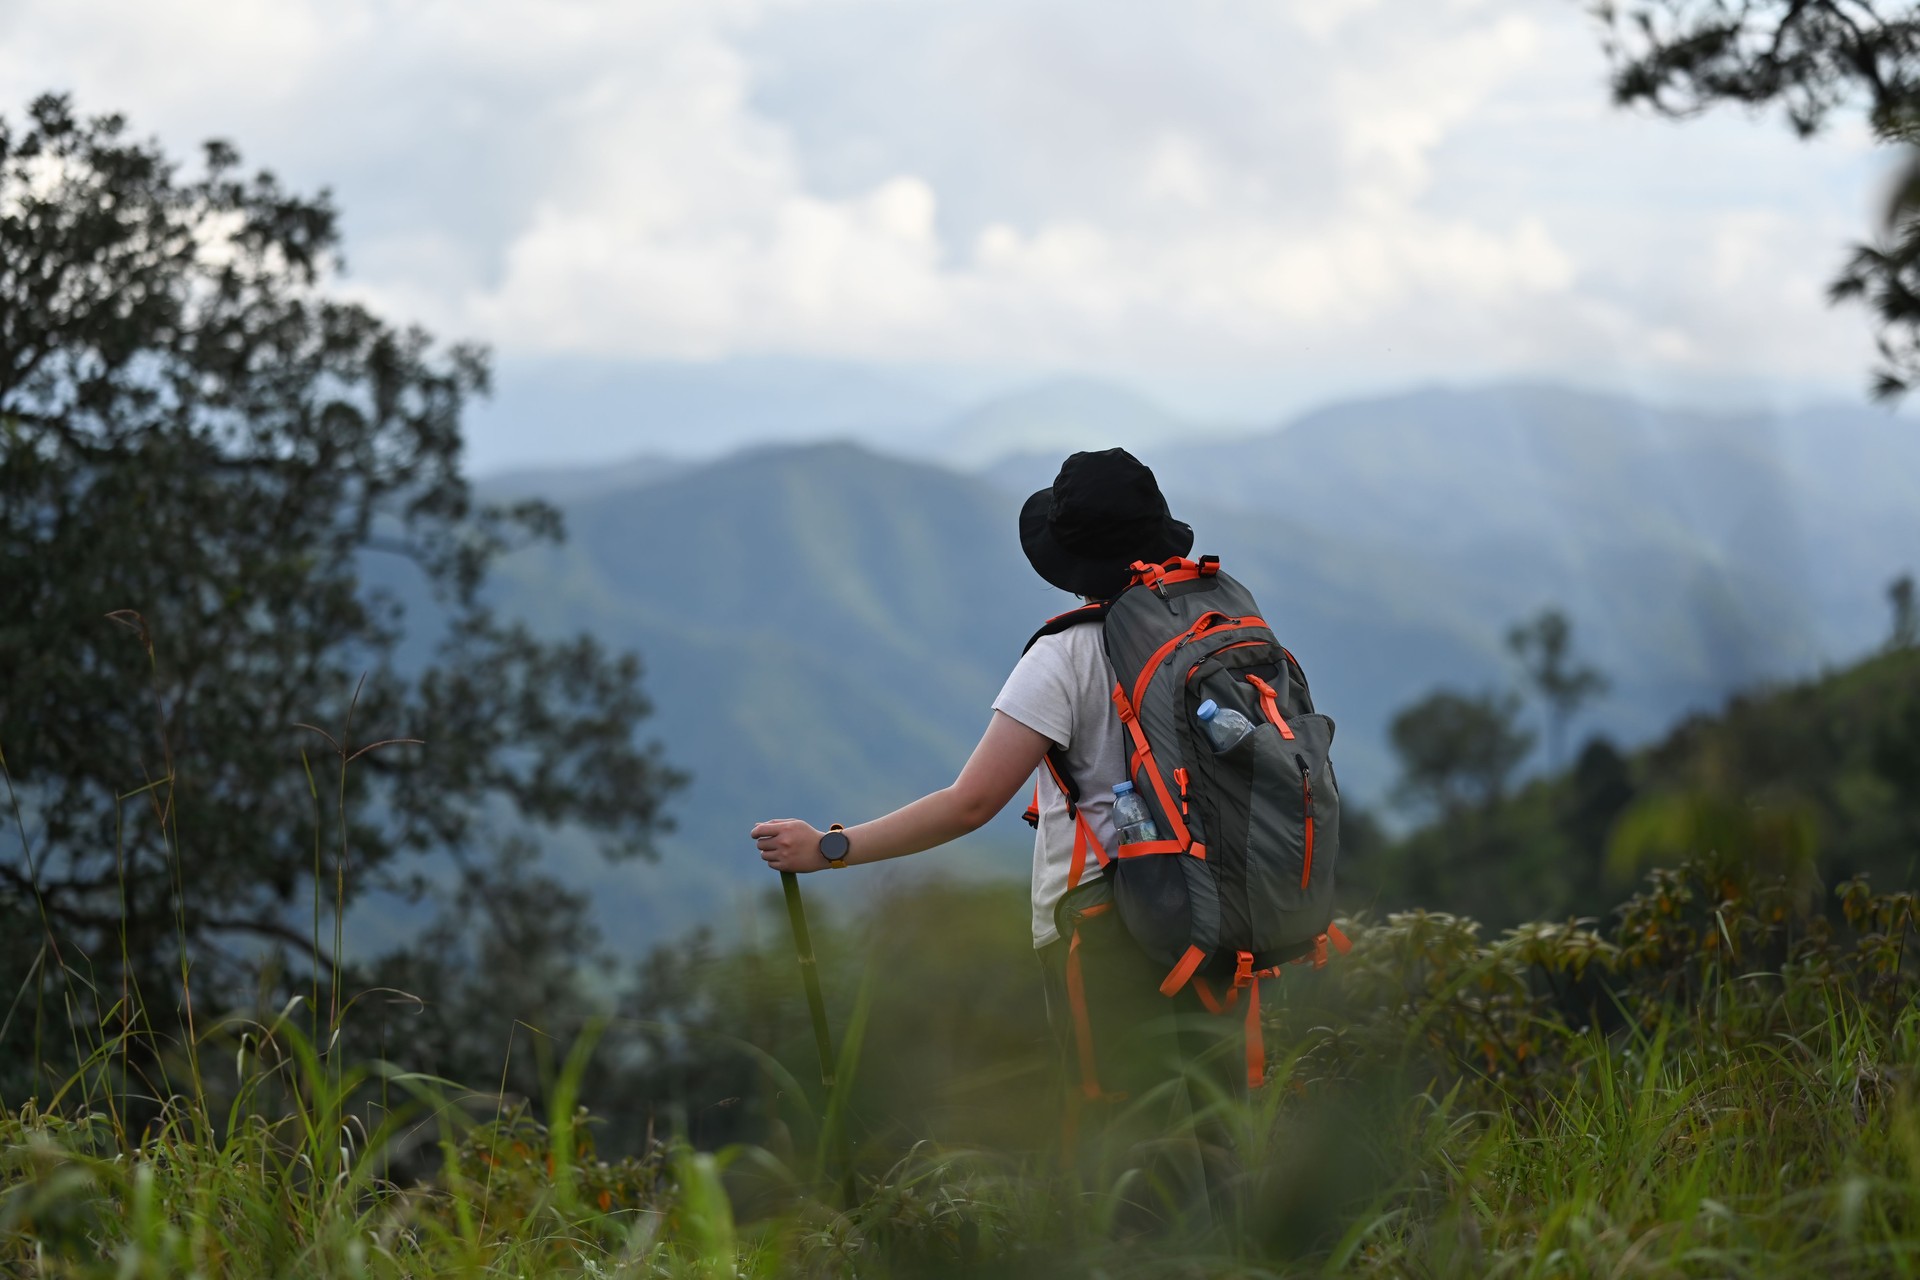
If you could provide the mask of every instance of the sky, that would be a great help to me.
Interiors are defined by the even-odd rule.
[[[1777,118],[1727,110],[1681,124],[1610,106],[1600,30],[1580,0],[405,0],[0,0],[0,110],[12,115],[40,90],[71,91],[83,112],[118,110],[180,154],[216,135],[301,188],[330,187],[344,214],[348,289],[391,316],[494,347],[501,408],[477,420],[476,465],[701,450],[669,413],[645,412],[661,385],[706,387],[785,370],[768,396],[794,399],[792,370],[842,389],[850,378],[937,416],[981,395],[1061,373],[1120,381],[1198,422],[1263,422],[1329,399],[1439,382],[1550,378],[1672,401],[1780,404],[1859,397],[1873,353],[1866,318],[1823,297],[1849,245],[1867,235],[1886,160],[1852,118],[1803,143]],[[598,426],[543,421],[538,408],[586,380]],[[812,432],[823,420],[798,410],[782,422],[748,416],[735,435]]]

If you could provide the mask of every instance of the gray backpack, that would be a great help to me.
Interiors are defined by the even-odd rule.
[[[1069,930],[1110,900],[1135,943],[1168,972],[1159,989],[1170,998],[1191,985],[1206,1007],[1220,1013],[1246,997],[1249,1083],[1258,1086],[1266,1072],[1259,1039],[1258,981],[1289,961],[1325,962],[1328,945],[1345,952],[1348,942],[1331,920],[1338,855],[1339,797],[1329,753],[1335,725],[1314,710],[1305,675],[1291,653],[1280,645],[1248,590],[1207,558],[1134,565],[1133,583],[1116,598],[1051,619],[1028,643],[1068,627],[1099,621],[1116,682],[1112,695],[1128,740],[1129,778],[1151,812],[1161,839],[1104,850],[1078,811],[1075,786],[1055,750],[1047,764],[1077,824],[1074,857],[1061,919],[1072,966],[1079,951]],[[1242,713],[1255,728],[1227,751],[1216,752],[1195,712],[1207,700]],[[1110,896],[1091,882],[1079,893],[1088,851],[1094,853]],[[1076,1008],[1076,1027],[1086,1034],[1086,1017]]]

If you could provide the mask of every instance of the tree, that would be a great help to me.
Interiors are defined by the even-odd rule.
[[[1558,772],[1562,761],[1562,748],[1567,727],[1583,703],[1604,693],[1609,686],[1604,674],[1591,667],[1571,665],[1571,624],[1561,611],[1546,608],[1531,621],[1511,627],[1507,636],[1507,645],[1523,665],[1531,685],[1545,705],[1547,713],[1549,769]]]
[[[1441,689],[1396,714],[1390,725],[1390,741],[1402,769],[1395,796],[1403,804],[1448,819],[1492,805],[1502,796],[1514,771],[1534,746],[1534,736],[1517,725],[1519,702],[1513,695],[1468,695]]]
[[[561,538],[559,514],[541,503],[479,507],[461,471],[463,405],[488,387],[485,353],[397,328],[325,288],[339,266],[336,214],[329,197],[291,194],[266,172],[243,177],[235,150],[215,141],[190,178],[153,143],[130,140],[121,117],[79,118],[64,97],[38,98],[19,127],[0,118],[0,742],[22,839],[0,856],[0,909],[50,970],[82,978],[105,1005],[127,980],[191,982],[195,999],[235,986],[263,945],[326,961],[333,930],[291,910],[310,886],[335,910],[374,887],[420,895],[436,855],[483,875],[499,846],[562,823],[592,829],[609,857],[647,855],[676,775],[635,732],[648,710],[636,657],[609,653],[587,637],[549,644],[488,608],[482,590],[491,561],[525,542]]]
[[[1889,585],[1887,592],[1893,616],[1888,646],[1892,650],[1910,649],[1920,645],[1920,607],[1917,608],[1915,582],[1912,574],[1902,574]]]
[[[1625,5],[1603,0],[1594,6],[1607,25],[1616,104],[1644,104],[1669,117],[1686,118],[1724,101],[1755,108],[1780,104],[1793,131],[1803,137],[1816,133],[1836,111],[1860,107],[1881,140],[1908,148],[1910,160],[1886,207],[1877,243],[1859,246],[1830,289],[1830,298],[1866,301],[1880,322],[1881,367],[1874,372],[1873,393],[1884,400],[1899,397],[1920,377],[1920,151],[1920,16],[1913,7],[1872,0],[1633,0]]]
[[[465,868],[436,918],[402,946],[363,966],[361,982],[371,995],[345,1029],[349,1060],[402,1060],[406,1066],[477,1086],[482,1084],[524,1097],[538,1097],[558,1055],[610,1008],[603,978],[618,964],[592,920],[590,897],[537,873],[537,848],[524,840],[501,847],[490,866]],[[608,1073],[622,1064],[631,1036],[615,1027],[604,1037],[580,1084],[601,1098],[615,1094]]]

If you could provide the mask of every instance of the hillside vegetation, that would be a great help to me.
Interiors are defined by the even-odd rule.
[[[380,1064],[350,1070],[319,1051],[284,1017],[205,1031],[198,1074],[183,1067],[164,1106],[115,1070],[119,1045],[104,1037],[67,1085],[0,1118],[0,1256],[14,1274],[58,1276],[591,1276],[988,1275],[1241,1276],[1343,1271],[1386,1276],[1910,1275],[1920,1271],[1920,1139],[1912,895],[1844,889],[1845,923],[1832,928],[1786,885],[1705,862],[1655,875],[1607,931],[1532,925],[1487,941],[1462,918],[1418,912],[1356,930],[1357,949],[1337,970],[1287,981],[1268,1033],[1287,1052],[1251,1103],[1216,1097],[1201,1110],[1214,1211],[1151,1176],[1147,1151],[1095,1141],[1081,1164],[1063,1168],[1043,1123],[997,1145],[926,1139],[899,1122],[915,1112],[952,1132],[957,1094],[981,1131],[1037,1118],[1038,1079],[957,1080],[949,1070],[914,1077],[881,1049],[880,975],[855,984],[837,1092],[807,1087],[800,1057],[731,1042],[754,1091],[730,1104],[752,1111],[758,1139],[703,1151],[666,1123],[627,1156],[601,1157],[577,1085],[595,1029],[578,1038],[535,1107]],[[947,980],[916,992],[924,1002],[952,995],[974,954],[945,950]],[[763,980],[794,978],[770,953],[756,961]],[[1601,1001],[1618,1012],[1611,1030],[1590,1021]],[[911,1081],[919,1101],[887,1116]],[[590,1099],[616,1111],[639,1098]]]
[[[1192,1080],[1213,1200],[1207,1212],[1141,1148],[1104,1140],[1108,1116],[1082,1113],[1083,1155],[1063,1163],[1052,1073],[1017,886],[926,886],[823,929],[822,962],[841,1053],[834,1090],[819,1088],[791,953],[779,931],[725,951],[699,940],[657,951],[623,1004],[529,1018],[501,1050],[539,1063],[532,1088],[458,1087],[413,1055],[433,1043],[372,990],[335,1017],[305,1003],[191,1024],[137,992],[143,1015],[38,1046],[41,1081],[0,1119],[0,1257],[15,1274],[63,1276],[1278,1275],[1340,1270],[1387,1276],[1907,1275],[1920,1273],[1920,962],[1916,894],[1863,879],[1821,879],[1818,837],[1831,821],[1832,852],[1880,866],[1911,833],[1911,799],[1870,782],[1909,758],[1916,656],[1904,654],[1733,707],[1636,759],[1646,801],[1615,826],[1619,856],[1666,856],[1614,910],[1589,923],[1528,923],[1497,932],[1432,908],[1352,918],[1353,955],[1274,982],[1266,1007],[1272,1078],[1246,1102]],[[1856,805],[1782,821],[1796,789]],[[1492,823],[1543,803],[1562,779],[1485,816]],[[1225,1057],[1238,1060],[1237,1018],[1208,1023]],[[1827,750],[1798,754],[1767,745],[1784,726]],[[355,1022],[386,1025],[378,1057]],[[1122,1104],[1157,1117],[1164,1098]],[[1789,777],[1797,758],[1830,762]]]
[[[1865,873],[1880,885],[1911,885],[1920,855],[1920,650],[1900,649],[1818,678],[1735,696],[1718,714],[1690,716],[1653,746],[1623,754],[1604,739],[1592,739],[1566,774],[1534,780],[1515,794],[1490,805],[1444,813],[1399,842],[1364,841],[1348,861],[1344,892],[1350,908],[1380,911],[1421,905],[1458,910],[1495,925],[1596,912],[1647,865],[1696,852],[1738,852],[1765,867],[1837,883]]]
[[[1335,757],[1350,800],[1378,809],[1396,776],[1386,728],[1395,714],[1435,687],[1509,688],[1519,674],[1500,640],[1508,626],[1553,605],[1572,617],[1583,653],[1611,678],[1611,692],[1581,722],[1626,743],[1645,741],[1745,686],[1810,672],[1823,657],[1857,654],[1883,634],[1884,589],[1920,536],[1920,433],[1882,414],[1840,409],[1779,417],[1690,414],[1557,388],[1423,392],[1335,406],[1270,432],[1205,445],[1185,440],[1143,450],[1198,542],[1250,585],[1341,729]],[[691,777],[661,864],[642,878],[605,870],[584,848],[557,847],[571,875],[594,886],[602,925],[642,945],[693,919],[729,925],[759,869],[740,820],[776,815],[845,822],[887,811],[951,780],[984,726],[990,701],[1035,625],[1073,602],[1034,576],[1016,542],[1018,502],[1054,476],[1059,454],[1021,456],[974,475],[846,444],[754,449],[696,466],[652,464],[502,479],[500,493],[545,492],[564,510],[569,541],[509,558],[495,589],[500,607],[554,637],[580,630],[645,655],[658,732]],[[1011,812],[942,863],[977,874],[1018,873],[1028,836]],[[999,405],[1004,422],[1027,422],[1036,440],[1078,387]],[[1553,897],[1514,902],[1512,910],[1559,909]]]

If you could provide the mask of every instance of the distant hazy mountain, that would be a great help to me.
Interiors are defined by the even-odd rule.
[[[1920,568],[1920,424],[1866,407],[1840,406],[1776,417],[1659,410],[1625,399],[1542,386],[1427,392],[1326,408],[1267,435],[1231,441],[1221,457],[1207,450],[1180,449],[1154,459],[1169,492],[1190,504],[1286,515],[1344,545],[1376,549],[1460,584],[1461,604],[1482,615],[1548,603],[1563,605],[1581,622],[1584,641],[1626,678],[1688,703],[1698,694],[1854,653],[1883,629],[1885,584],[1901,570]]]
[[[820,823],[871,817],[950,781],[988,720],[992,698],[1034,626],[1075,601],[1038,581],[1017,545],[1015,499],[969,476],[841,445],[757,450],[650,484],[563,500],[571,539],[563,548],[526,553],[507,562],[498,585],[506,605],[555,635],[583,629],[642,653],[658,713],[650,725],[695,780],[675,808],[681,824],[660,867],[608,871],[581,854],[571,868],[630,929],[651,935],[678,922],[726,914],[728,894],[764,881],[745,831],[760,816],[803,816]],[[1287,639],[1307,665],[1324,702],[1355,729],[1343,736],[1342,772],[1363,788],[1384,769],[1374,719],[1418,683],[1411,668],[1370,683],[1365,673],[1395,655],[1423,653],[1434,667],[1473,665],[1474,637],[1427,624],[1420,607],[1379,592],[1393,584],[1389,565],[1352,575],[1310,536],[1280,521],[1224,512],[1211,525],[1217,540],[1248,548],[1236,568],[1272,599],[1286,582],[1297,594]],[[962,852],[915,864],[1023,872],[1030,835],[1010,812]]]
[[[1394,711],[1438,684],[1474,688],[1515,683],[1501,638],[1509,624],[1548,604],[1571,612],[1579,645],[1614,677],[1613,694],[1579,725],[1642,741],[1736,688],[1860,652],[1884,631],[1884,584],[1903,568],[1920,568],[1920,438],[1906,421],[1849,409],[1779,419],[1714,419],[1541,387],[1425,393],[1328,409],[1273,433],[1205,446],[1140,446],[1198,539],[1253,588],[1340,727],[1336,756],[1349,795],[1377,801],[1392,777],[1384,730]],[[563,848],[621,935],[637,940],[728,912],[729,897],[767,884],[744,833],[761,816],[802,816],[818,822],[867,818],[950,781],[987,719],[990,700],[1034,624],[1073,601],[1037,581],[1018,548],[1014,513],[1027,490],[1050,479],[1064,445],[972,475],[837,445],[758,449],[701,466],[543,481],[567,513],[570,543],[510,560],[498,585],[506,604],[555,634],[584,628],[643,655],[658,713],[650,725],[695,780],[676,806],[681,826],[660,866],[612,871]],[[915,867],[1023,869],[1028,830],[1008,813],[963,851],[908,861]],[[885,878],[870,873],[820,891],[856,895]]]
[[[495,473],[478,482],[477,488],[483,496],[494,501],[538,496],[554,503],[568,503],[608,493],[624,491],[669,480],[687,472],[695,465],[678,458],[655,455],[643,455],[593,468],[556,466],[526,468]]]
[[[1566,609],[1576,621],[1579,643],[1615,676],[1615,695],[1603,712],[1611,728],[1633,737],[1657,733],[1671,716],[1727,689],[1858,653],[1885,625],[1884,586],[1901,571],[1920,567],[1920,424],[1872,408],[1839,406],[1781,416],[1724,416],[1656,409],[1625,399],[1544,387],[1433,390],[1333,406],[1270,432],[1142,450],[1179,511],[1285,518],[1365,565],[1390,565],[1414,589],[1445,586],[1421,604],[1431,619],[1476,632],[1494,650],[1505,622],[1549,604]],[[1048,482],[1059,462],[1053,453],[1021,453],[1001,459],[980,474],[1013,496]]]
[[[466,425],[473,456],[544,468],[558,460],[653,455],[711,458],[761,441],[858,438],[897,449],[917,448],[968,404],[914,378],[892,376],[872,365],[774,357],[738,357],[713,361],[639,362],[568,357],[502,361],[495,374],[493,395],[470,409]]]
[[[929,440],[930,455],[963,469],[975,469],[1013,453],[1043,450],[1059,457],[1075,450],[1118,446],[1139,452],[1175,438],[1191,429],[1178,418],[1150,400],[1113,383],[1085,378],[1061,378],[993,400],[962,415]]]
[[[850,445],[750,451],[660,483],[563,502],[571,539],[561,549],[521,555],[505,566],[501,586],[508,604],[554,634],[583,629],[642,652],[658,713],[650,725],[694,780],[675,807],[681,826],[658,867],[609,871],[583,855],[574,866],[631,933],[646,936],[728,912],[728,895],[768,883],[745,832],[760,817],[805,816],[819,823],[872,816],[951,780],[1029,626],[1062,605],[1028,570],[1012,537],[1009,500],[985,485],[932,467],[884,458]],[[943,864],[1018,870],[1021,825],[1016,822]]]

